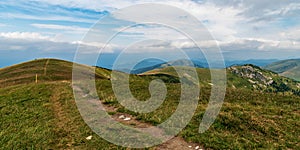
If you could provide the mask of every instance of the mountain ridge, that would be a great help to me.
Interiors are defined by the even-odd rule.
[[[20,83],[35,83],[36,74],[38,77],[38,81],[59,81],[72,80],[72,71],[73,63],[67,61],[55,59],[39,59],[31,61],[22,63],[4,68],[0,69],[0,87],[3,87]],[[227,71],[229,87],[244,88],[239,84],[243,83],[242,85],[247,88],[257,90],[261,90],[277,92],[286,92],[290,91],[297,94],[300,92],[296,88],[300,88],[300,84],[292,79],[286,78],[280,74],[277,74],[276,72],[265,70],[261,67],[250,64],[246,64],[244,65],[236,65],[226,68]],[[199,65],[194,65],[192,61],[186,60],[179,60],[155,65],[155,67],[145,68],[141,70],[137,70],[134,74],[145,76],[146,75],[159,76],[157,75],[162,74],[169,75],[177,77],[176,72],[172,67],[195,67],[198,71],[198,72],[206,74],[205,77],[206,82],[203,84],[208,84],[209,80],[210,73],[209,69],[203,67]],[[111,70],[108,69],[77,64],[84,70],[89,72],[93,77],[92,73],[95,72],[95,79],[105,79],[109,80],[110,76]],[[48,72],[51,74],[49,75],[45,74]],[[180,79],[171,79],[175,81]],[[229,78],[234,76],[234,78]],[[239,81],[240,83],[236,82]]]
[[[127,69],[118,69],[121,71],[128,73],[135,74],[139,74],[152,70],[160,68],[162,68],[165,66],[191,66],[199,68],[209,68],[209,64],[205,60],[201,60],[191,59],[192,60],[185,59],[181,59],[169,61],[168,62],[157,59],[149,59],[152,60],[157,60],[155,61],[157,62],[153,63],[147,59],[144,60],[140,62],[131,69],[133,70]],[[227,68],[229,67],[239,65],[252,64],[261,67],[266,66],[264,65],[279,61],[276,59],[250,59],[248,60],[225,60],[224,63],[225,66],[223,66]]]
[[[279,73],[280,75],[294,79],[298,81],[300,81],[300,59],[287,59],[289,60],[284,60],[272,63],[263,67],[265,69],[270,70],[274,72]]]

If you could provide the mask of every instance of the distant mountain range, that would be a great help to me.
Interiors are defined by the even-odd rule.
[[[272,63],[264,67],[265,69],[270,70],[274,72],[278,73],[283,76],[287,77],[300,81],[300,59],[292,59],[288,60],[285,60]]]
[[[139,63],[129,72],[128,73],[134,74],[138,74],[146,72],[151,70],[168,67],[169,66],[187,66],[199,68],[206,68],[207,65],[198,61],[192,60],[192,61],[184,59],[182,59],[174,61],[167,62],[161,61],[157,61],[159,60],[154,61],[154,59],[147,59]],[[156,63],[153,63],[154,62]]]
[[[282,76],[290,78],[295,80],[300,81],[300,59],[293,59],[280,61],[276,59],[252,59],[248,60],[243,60],[225,61],[225,67],[228,68],[232,66],[240,66],[250,64],[275,72],[281,75]],[[199,68],[209,68],[209,66],[207,62],[202,60],[189,60],[183,59],[167,62],[157,59],[152,58],[150,59],[146,59],[142,61],[136,65],[134,67],[132,70],[126,69],[120,69],[120,71],[133,74],[139,74],[147,72],[152,70],[159,69],[171,66],[187,66]]]
[[[182,59],[166,62],[158,59],[150,58],[151,59],[146,59],[137,64],[132,70],[128,69],[118,69],[121,71],[128,73],[134,74],[138,74],[146,72],[152,70],[162,68],[169,66],[187,66],[199,68],[209,68],[209,64],[204,60],[196,60],[194,59],[190,60]],[[249,60],[225,60],[225,67],[228,67],[236,65],[240,65],[251,64],[261,67],[265,66],[268,64],[279,61],[275,59],[251,59]]]
[[[250,64],[261,67],[268,65],[268,64],[273,63],[279,61],[278,59],[250,59],[248,60],[225,60],[226,67],[229,67],[235,65],[241,65]]]

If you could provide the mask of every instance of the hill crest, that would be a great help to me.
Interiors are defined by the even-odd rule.
[[[300,81],[300,59],[289,59],[291,60],[286,60],[280,61],[273,63],[270,64],[264,67],[265,69],[270,70],[274,72],[278,73],[283,76],[287,77]]]

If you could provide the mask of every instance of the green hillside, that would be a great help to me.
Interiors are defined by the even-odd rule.
[[[93,133],[83,121],[76,107],[75,102],[73,99],[72,89],[69,83],[58,82],[56,83],[41,83],[35,84],[33,83],[25,85],[17,85],[7,88],[0,88],[0,102],[1,122],[0,126],[1,130],[0,149],[80,149],[92,149],[100,147],[108,149],[114,149],[118,147],[110,144]],[[85,138],[91,135],[93,136],[93,140],[87,141]]]
[[[258,91],[271,92],[279,94],[285,94],[285,95],[289,94],[300,95],[300,82],[281,76],[279,74],[266,70],[262,69],[259,67],[252,65],[245,65],[241,66],[234,66],[227,68],[227,84],[228,88],[254,90]],[[175,69],[172,67],[164,67],[166,68],[157,69],[146,72],[141,75],[152,75],[163,74],[177,77],[178,76]],[[198,73],[201,86],[206,86],[210,84],[210,70],[203,68],[196,68],[197,73]],[[180,66],[175,66],[178,67]]]
[[[265,69],[270,70],[274,72],[278,73],[283,76],[287,77],[300,81],[300,59],[290,59],[292,60],[287,60],[276,62],[266,66]]]
[[[211,86],[209,69],[197,69],[200,78],[201,90],[197,110],[191,121],[187,126],[177,137],[184,140],[157,146],[149,149],[160,149],[168,147],[175,143],[182,142],[185,147],[174,147],[189,149],[188,145],[199,145],[209,149],[297,149],[300,145],[300,114],[300,98],[295,91],[299,83],[271,72],[263,70],[254,66],[247,65],[243,66],[236,66],[227,70],[228,85],[224,104],[215,122],[207,132],[199,134],[198,129],[209,99]],[[107,142],[92,132],[82,119],[77,109],[73,96],[71,84],[72,63],[60,60],[46,59],[41,59],[1,69],[0,74],[1,85],[0,90],[1,135],[0,144],[0,149],[125,149]],[[150,113],[138,113],[127,110],[118,103],[111,87],[110,70],[79,65],[81,73],[90,73],[91,69],[96,69],[96,83],[99,97],[112,117],[118,119],[120,115],[130,116],[132,120],[128,122],[121,122],[128,126],[155,125],[161,123],[171,116],[176,109],[180,98],[180,81],[173,68],[169,67],[151,71],[141,75],[130,75],[130,87],[133,95],[140,100],[146,100],[151,96],[149,92],[149,84],[154,79],[160,79],[164,81],[168,90],[167,98],[159,108]],[[38,74],[38,83],[35,83],[35,74]],[[91,141],[85,138],[92,135]]]
[[[67,61],[52,59],[38,59],[36,60],[27,62],[15,65],[10,67],[4,68],[0,70],[0,87],[5,87],[18,84],[23,84],[27,83],[27,84],[36,82],[36,75],[38,79],[37,81],[40,82],[48,81],[46,82],[55,81],[70,81],[72,78],[72,71],[73,63]],[[97,78],[101,78],[105,79],[108,78],[106,74],[107,70],[99,68],[97,68],[96,77]],[[86,66],[78,64],[79,68],[89,73],[93,73],[92,72],[93,67]]]
[[[0,149],[82,149],[91,149],[101,147],[108,149],[115,149],[117,147],[105,141],[91,131],[81,118],[80,114],[77,110],[73,96],[71,84],[73,63],[65,61],[52,59],[40,59],[4,68],[0,70],[0,102],[1,122],[0,126],[1,130]],[[96,78],[107,80],[106,75],[108,70],[97,68]],[[79,65],[85,72],[93,68],[88,66]],[[88,141],[84,138],[93,134],[93,140]],[[36,73],[38,76],[38,83],[35,83]]]

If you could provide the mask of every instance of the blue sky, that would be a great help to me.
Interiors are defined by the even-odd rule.
[[[79,43],[86,49],[86,60],[81,61],[88,64],[89,56],[96,55],[98,50],[103,46],[104,42],[88,42],[84,41],[86,34],[95,23],[101,23],[101,18],[106,18],[105,24],[99,26],[99,34],[104,36],[120,30],[122,26],[135,21],[115,15],[108,16],[114,12],[131,5],[151,2],[171,5],[182,9],[195,16],[201,21],[214,37],[221,49],[225,59],[231,60],[252,59],[279,59],[300,58],[300,2],[296,0],[222,0],[171,0],[162,1],[156,0],[116,0],[112,1],[94,0],[66,0],[62,1],[58,0],[0,0],[0,67],[4,67],[10,65],[37,58],[51,57],[69,60],[73,60],[76,51]],[[184,49],[190,56],[201,59],[201,56],[196,56],[193,50],[194,46],[186,39],[177,33],[165,27],[149,25],[140,25],[120,33],[118,38],[101,54],[102,59],[101,64],[107,67],[111,65],[113,59],[124,49],[129,47],[132,58],[145,53],[171,54],[174,47]],[[140,40],[158,39],[158,37],[166,41],[157,41],[142,45],[128,45],[131,41]],[[174,56],[169,55],[168,59],[178,59],[178,55]],[[202,46],[209,47],[209,42],[204,42]],[[137,12],[142,15],[142,9]],[[181,15],[175,13],[173,15]]]

